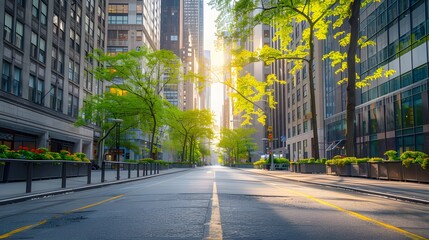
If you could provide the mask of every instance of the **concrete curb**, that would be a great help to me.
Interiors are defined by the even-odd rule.
[[[87,190],[113,185],[125,183],[142,180],[159,176],[172,174],[190,170],[191,168],[187,169],[183,169],[176,171],[172,172],[162,173],[146,176],[138,177],[116,181],[109,182],[99,183],[72,188],[68,188],[59,190],[38,193],[21,196],[15,197],[10,198],[0,199],[0,206],[29,200],[62,194]]]
[[[247,171],[246,170],[237,168],[238,169],[245,172],[257,174],[277,178],[284,179],[292,181],[299,182],[316,185],[343,189],[358,192],[369,194],[381,197],[384,197],[392,199],[406,201],[416,203],[425,204],[429,204],[429,201],[427,200],[410,197],[405,196],[396,194],[393,194],[375,191],[357,188],[353,187],[337,185],[333,184],[312,182],[308,181],[295,179],[282,176],[274,175],[268,173],[264,173]]]

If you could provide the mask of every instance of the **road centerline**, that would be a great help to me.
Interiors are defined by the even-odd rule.
[[[209,233],[207,238],[205,239],[216,240],[221,240],[223,235],[222,230],[219,201],[217,191],[217,187],[215,175],[215,171],[213,171],[213,178],[214,178],[212,194],[212,198],[211,215],[209,225]]]

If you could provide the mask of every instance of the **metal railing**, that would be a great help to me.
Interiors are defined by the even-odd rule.
[[[15,181],[26,181],[26,193],[32,192],[32,184],[33,180],[48,179],[56,179],[61,178],[61,188],[67,188],[67,177],[87,177],[86,183],[91,185],[92,173],[92,163],[60,160],[36,160],[14,159],[0,159],[0,180],[4,183]],[[128,178],[131,178],[132,171],[136,171],[136,177],[140,177],[140,173],[144,176],[159,174],[161,166],[156,163],[134,163],[110,161],[103,161],[101,169],[101,183],[106,182],[105,175],[106,169],[116,169],[117,173],[116,180],[120,180],[120,169],[128,171]]]
[[[30,193],[32,189],[33,174],[33,170],[35,165],[41,165],[46,164],[57,165],[58,169],[54,168],[51,173],[46,172],[46,176],[40,176],[36,179],[57,178],[61,178],[61,188],[66,188],[67,170],[67,166],[79,164],[79,165],[86,166],[87,184],[91,184],[91,176],[92,164],[85,162],[70,161],[60,160],[32,160],[10,159],[1,159],[0,162],[4,162],[4,166],[2,174],[2,182],[5,183],[10,181],[11,167],[11,163],[15,163],[19,165],[20,163],[24,165],[25,169],[25,173],[23,176],[26,183],[26,193]],[[18,177],[12,180],[23,180]]]

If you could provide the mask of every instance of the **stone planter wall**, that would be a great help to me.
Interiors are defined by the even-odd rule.
[[[358,177],[363,177],[368,178],[370,175],[370,167],[368,163],[352,163],[351,166],[351,176]]]
[[[402,181],[403,179],[403,173],[402,168],[403,170],[402,162],[400,161],[385,161],[387,162],[383,162],[382,165],[386,165],[387,167],[387,176],[389,180],[397,180]]]
[[[403,180],[408,181],[413,181],[420,182],[429,183],[429,168],[425,169],[424,169],[418,164],[412,164],[408,167],[402,166],[403,178]]]
[[[306,164],[302,163],[304,164],[299,164],[300,168],[300,172],[303,173],[313,173],[311,174],[320,173],[326,173],[326,165],[321,163],[316,163],[312,164],[304,163]]]

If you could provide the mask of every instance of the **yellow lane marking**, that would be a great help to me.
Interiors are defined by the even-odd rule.
[[[56,216],[49,219],[45,219],[37,223],[21,227],[11,231],[2,235],[0,235],[0,239],[4,239],[16,234],[35,227],[39,226],[44,224],[50,220],[58,218],[60,216]],[[119,198],[124,196],[124,194],[123,194],[98,202],[91,204],[65,212],[63,215],[65,215],[79,211],[83,210],[102,204]]]
[[[75,209],[72,210],[65,213],[66,214],[67,214],[83,210],[99,205],[116,199],[120,198],[124,196],[124,194],[122,194],[111,198],[98,202],[91,204]]]
[[[206,239],[211,240],[223,240],[222,236],[223,234],[222,229],[220,212],[218,195],[217,192],[216,175],[216,171],[213,171],[213,178],[214,180],[212,194],[212,204],[211,219],[210,219],[208,235]]]
[[[2,235],[0,235],[0,239],[4,239],[9,237],[15,234],[35,227],[38,226],[45,224],[47,221],[48,220],[43,220],[35,224],[25,226],[14,230]]]
[[[214,182],[213,189],[212,203],[212,207],[211,218],[209,226],[209,235],[206,239],[215,240],[221,240],[223,235],[222,230],[221,219],[220,215],[219,202],[217,192],[217,187],[216,182]]]
[[[361,220],[373,223],[383,227],[387,229],[392,230],[414,240],[429,240],[429,239],[426,238],[416,234],[409,232],[405,230],[386,223],[379,221],[358,213],[353,211],[348,210],[333,204],[325,201],[304,193],[287,189],[289,192],[302,196],[329,207],[333,208],[337,210],[348,214]]]

